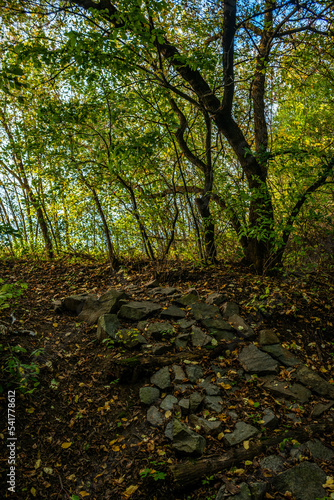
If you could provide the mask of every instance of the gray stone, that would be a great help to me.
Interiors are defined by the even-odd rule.
[[[225,434],[224,439],[226,443],[230,446],[232,446],[249,439],[259,433],[259,430],[253,426],[243,422],[237,422],[235,428],[234,432],[227,434]]]
[[[274,379],[275,380],[268,381],[264,383],[264,387],[273,394],[280,397],[290,400],[297,400],[301,402],[301,403],[305,403],[311,397],[311,393],[308,389],[303,386],[299,384],[294,384],[290,387],[287,386],[287,383],[279,381]]]
[[[150,379],[151,383],[157,386],[161,389],[165,389],[169,387],[170,387],[170,381],[171,383],[170,376],[168,366],[165,366],[156,372]]]
[[[147,329],[147,333],[155,340],[167,340],[171,338],[172,338],[175,332],[174,327],[168,322],[156,322],[150,324]]]
[[[269,471],[276,472],[280,472],[284,470],[284,464],[282,458],[276,455],[270,455],[261,460],[260,463],[261,468],[271,470]]]
[[[267,483],[263,482],[257,482],[249,484],[252,496],[252,500],[263,500],[265,497],[266,492],[268,487]]]
[[[222,409],[222,405],[223,401],[221,397],[219,396],[206,396],[204,399],[204,403],[206,408],[211,411],[213,411],[217,413],[221,413]]]
[[[232,302],[227,302],[222,305],[223,316],[227,318],[236,314],[239,315],[240,310],[238,305],[236,303]]]
[[[203,371],[201,367],[197,365],[189,365],[191,366],[187,366],[185,370],[188,378],[191,383],[196,383],[199,378],[200,380],[203,376]]]
[[[201,404],[204,398],[203,397],[200,393],[196,392],[194,392],[190,395],[189,400],[189,409],[190,413],[195,413]]]
[[[147,344],[147,340],[140,334],[138,330],[134,329],[120,329],[115,335],[115,339],[118,343],[122,343],[126,348],[131,349],[138,347],[136,346]]]
[[[210,305],[215,305],[219,307],[219,306],[223,304],[226,299],[226,296],[222,294],[217,292],[210,293],[207,297],[205,302]]]
[[[190,400],[187,398],[182,398],[178,403],[181,410],[183,416],[189,414],[190,406]]]
[[[97,340],[103,340],[109,338],[114,339],[116,332],[120,329],[121,325],[116,314],[105,314],[100,316],[98,320],[97,335]]]
[[[212,318],[221,318],[220,312],[218,307],[213,305],[210,305],[198,302],[191,305],[191,311],[194,316],[196,320],[200,320]]]
[[[194,290],[181,297],[174,300],[173,302],[184,307],[184,306],[188,306],[198,301],[198,295],[197,291]]]
[[[172,411],[174,407],[175,403],[176,405],[178,401],[176,397],[172,395],[167,395],[163,400],[161,404],[160,403],[160,408],[164,410],[165,411]]]
[[[289,367],[293,367],[301,363],[301,360],[293,355],[290,351],[284,348],[279,344],[274,344],[270,345],[262,346],[262,350],[264,351],[276,359],[283,365]]]
[[[263,419],[264,423],[263,425],[268,428],[273,429],[277,428],[279,423],[279,419],[277,417],[273,412],[273,411],[267,408],[264,410]]]
[[[121,318],[129,320],[138,321],[143,319],[161,310],[161,306],[153,302],[147,301],[132,301],[122,305],[118,314]]]
[[[331,449],[323,445],[323,443],[318,439],[314,439],[308,441],[302,445],[302,449],[305,447],[309,450],[312,455],[313,458],[318,459],[324,461],[328,461],[333,459],[334,455],[334,451]]]
[[[178,307],[174,305],[171,305],[166,309],[161,312],[161,317],[164,318],[184,318],[186,314],[185,311],[182,310]]]
[[[187,377],[182,367],[178,365],[173,365],[172,367],[174,375],[174,382],[177,383],[182,383]]]
[[[318,417],[328,410],[334,405],[334,401],[330,401],[330,402],[325,404],[321,403],[317,403],[314,407],[311,414],[312,414],[313,417]]]
[[[273,485],[283,496],[287,490],[295,497],[295,500],[314,500],[322,498],[326,496],[326,491],[322,486],[326,481],[326,475],[316,464],[308,462],[302,462],[302,463],[280,474],[273,478]]]
[[[205,381],[204,381],[199,384],[200,389],[201,388],[204,389],[207,395],[210,396],[215,396],[220,395],[220,390],[218,386],[209,382]]]
[[[224,483],[220,488],[216,496],[215,500],[226,500],[226,488]]]
[[[189,328],[193,325],[195,324],[195,320],[191,320],[181,319],[177,321],[177,323],[183,331]]]
[[[191,334],[179,334],[175,339],[175,346],[180,349],[182,349],[186,348],[190,335]]]
[[[239,486],[240,489],[238,493],[227,497],[226,500],[252,500],[251,492],[249,486],[245,483],[241,483]]]
[[[81,312],[87,299],[97,300],[97,296],[93,294],[91,294],[85,293],[87,294],[72,295],[64,298],[61,302],[61,308],[66,310],[77,315],[79,315]]]
[[[145,331],[148,325],[149,324],[147,320],[142,320],[144,321],[139,321],[137,325],[137,329],[143,332]]]
[[[242,317],[236,314],[228,317],[229,322],[233,327],[236,331],[238,335],[244,337],[242,338],[251,339],[255,337],[255,335],[254,330],[244,321]]]
[[[160,390],[155,387],[143,387],[139,389],[139,393],[140,401],[145,404],[150,405],[152,405],[160,396]]]
[[[146,282],[143,286],[147,288],[155,288],[159,286],[159,281],[157,279],[153,279],[155,280],[152,280],[148,282]]]
[[[206,318],[201,320],[201,322],[202,326],[208,329],[219,330],[231,331],[232,332],[234,331],[233,327],[223,319],[221,317],[216,319],[210,318]]]
[[[268,345],[277,344],[280,342],[278,337],[276,333],[272,330],[268,329],[264,329],[266,330],[261,330],[259,336],[259,342],[261,346]]]
[[[84,321],[91,325],[96,323],[99,317],[105,314],[109,314],[116,313],[120,307],[121,301],[125,300],[128,298],[127,294],[123,291],[116,290],[114,289],[110,289],[98,299],[94,298],[87,298],[81,311],[78,317],[79,321]]]
[[[205,434],[209,434],[214,435],[219,433],[222,429],[222,423],[218,420],[213,421],[202,418],[195,415],[190,415],[189,418],[190,423],[198,428],[203,430]]]
[[[159,427],[163,425],[164,421],[164,420],[158,409],[154,406],[152,406],[148,409],[147,414],[147,419],[150,424],[155,427]]]
[[[316,373],[306,366],[302,366],[297,370],[296,375],[297,380],[304,385],[308,387],[314,392],[322,396],[334,397],[334,386],[325,380]]]
[[[156,344],[152,349],[152,354],[155,355],[162,355],[172,351],[173,350],[173,346],[170,344]]]
[[[170,421],[166,426],[165,431],[165,435],[168,439],[172,440],[173,438],[173,433],[174,421]]]
[[[239,360],[241,364],[246,371],[250,373],[275,373],[279,370],[278,362],[271,357],[267,354],[259,350],[255,345],[251,344],[251,345],[244,347],[239,356]]]
[[[195,326],[192,326],[191,339],[192,345],[195,347],[202,347],[206,345],[210,344],[212,339],[207,335],[199,328]]]
[[[172,430],[172,446],[179,452],[183,454],[194,456],[199,456],[203,454],[206,444],[206,440],[201,436],[194,432],[190,429],[184,424],[177,420],[174,420]]]
[[[193,385],[189,384],[178,384],[174,386],[174,390],[183,393],[187,392],[192,389],[193,389]]]
[[[177,289],[172,287],[156,287],[152,289],[151,289],[149,293],[153,295],[164,295],[166,296],[171,295],[177,292]]]

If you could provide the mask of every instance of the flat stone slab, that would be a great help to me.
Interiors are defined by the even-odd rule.
[[[121,318],[135,321],[139,321],[161,310],[161,306],[153,302],[147,301],[141,301],[143,302],[135,301],[130,302],[122,305],[120,309],[118,314]]]
[[[183,454],[194,456],[199,456],[203,454],[206,444],[206,440],[200,435],[196,433],[190,429],[184,424],[177,420],[173,420],[171,428],[172,440],[172,446],[179,452]]]
[[[226,296],[222,294],[217,292],[212,292],[214,293],[209,294],[206,299],[205,302],[210,305],[215,305],[219,307],[221,305],[226,301]]]
[[[217,318],[223,319],[222,318],[218,307],[214,305],[210,305],[203,303],[198,302],[191,305],[191,311],[193,315],[197,321],[212,318],[218,319]]]
[[[315,372],[306,366],[302,366],[297,370],[296,375],[297,380],[304,385],[308,387],[314,392],[322,396],[333,398],[334,396],[334,385],[333,385],[326,381],[319,375]]]
[[[311,397],[312,393],[305,387],[298,384],[294,384],[289,388],[288,384],[274,379],[270,381],[265,382],[263,387],[273,394],[280,397],[290,400],[297,400],[304,403]]]
[[[174,305],[171,305],[166,309],[161,312],[161,318],[183,318],[186,316],[186,312],[182,310],[178,307]]]
[[[272,471],[275,472],[281,472],[285,469],[284,464],[282,458],[276,455],[270,455],[261,460],[260,463],[261,468],[267,469]]]
[[[179,298],[174,299],[173,303],[183,306],[188,306],[198,301],[198,295],[197,291],[192,291]]]
[[[233,327],[236,331],[238,335],[244,337],[242,338],[251,339],[255,337],[255,333],[253,329],[244,321],[242,317],[236,314],[235,314],[228,317],[229,322]]]
[[[64,298],[61,302],[61,307],[64,309],[77,315],[81,312],[87,299],[97,300],[97,296],[93,294],[91,294],[85,293],[87,294],[72,295]]]
[[[189,365],[191,366],[187,366],[185,370],[188,378],[191,383],[196,383],[199,378],[200,380],[203,376],[203,371],[201,367],[197,365]]]
[[[323,445],[321,441],[318,439],[314,439],[308,441],[301,446],[301,449],[306,448],[307,448],[315,459],[323,460],[328,461],[333,459],[334,455],[334,451],[331,449]]]
[[[266,345],[261,347],[261,349],[279,361],[283,365],[288,367],[292,367],[296,366],[302,362],[299,358],[295,357],[290,351],[282,347],[281,344],[273,344],[271,345]]]
[[[190,336],[192,344],[195,347],[201,347],[210,344],[212,340],[212,338],[204,333],[201,329],[193,325],[192,330],[192,331]]]
[[[206,396],[204,399],[204,403],[206,408],[211,411],[213,411],[217,413],[221,413],[223,400],[220,396]]]
[[[160,405],[160,408],[164,410],[165,411],[172,411],[174,407],[175,403],[176,405],[178,401],[176,397],[172,395],[167,395],[163,400]]]
[[[211,421],[204,418],[199,417],[195,415],[190,415],[189,419],[190,423],[194,425],[198,430],[202,429],[206,435],[214,435],[219,433],[222,429],[222,424],[219,420]]]
[[[114,339],[117,332],[121,327],[121,325],[116,314],[105,314],[100,316],[98,320],[97,335],[97,340],[103,340],[107,338]]]
[[[177,289],[172,287],[155,287],[149,291],[149,294],[156,295],[164,295],[166,296],[171,295],[177,292]]]
[[[251,344],[251,345],[244,347],[239,356],[239,360],[241,364],[246,371],[250,373],[276,373],[279,368],[278,362],[272,358],[272,357],[258,349],[255,345]]]
[[[114,289],[110,289],[98,299],[92,298],[87,298],[81,311],[78,317],[79,321],[84,321],[91,325],[91,324],[95,324],[98,320],[98,318],[104,314],[109,314],[116,313],[120,307],[121,301],[128,299],[128,295],[123,291],[116,290]]]
[[[160,390],[155,387],[143,387],[139,389],[139,397],[141,402],[145,404],[150,405],[154,403],[160,396]]]
[[[235,430],[231,433],[225,433],[224,439],[229,446],[233,446],[251,438],[259,433],[259,430],[253,426],[243,422],[236,422]]]
[[[236,303],[232,302],[225,302],[222,307],[223,315],[224,317],[228,318],[233,315],[235,314],[239,315],[240,309],[239,307]]]
[[[150,378],[151,383],[155,385],[161,389],[165,389],[169,387],[170,387],[171,380],[170,377],[169,370],[167,366],[166,366],[158,370],[153,376],[152,374],[151,379]]]
[[[277,335],[274,331],[269,329],[264,329],[266,330],[261,330],[259,336],[259,341],[260,345],[264,346],[267,345],[277,344],[281,343]]]
[[[147,329],[147,332],[153,339],[158,341],[163,340],[169,339],[174,336],[175,331],[173,326],[168,322],[156,322],[150,324]]]
[[[152,406],[148,409],[147,414],[147,419],[150,424],[155,427],[159,427],[163,426],[164,422],[164,420],[158,409],[154,406]]]
[[[308,462],[302,462],[301,464],[286,471],[273,478],[273,487],[284,495],[287,490],[294,495],[295,500],[314,500],[326,497],[326,492],[322,485],[326,483],[326,475],[316,464]]]

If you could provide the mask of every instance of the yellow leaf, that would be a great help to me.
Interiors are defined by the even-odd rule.
[[[217,384],[217,385],[221,386],[224,390],[228,390],[231,389],[231,385],[226,383],[221,383]]]
[[[246,469],[239,468],[241,469],[236,469],[234,472],[234,474],[240,475],[244,474],[245,470]]]
[[[224,432],[222,432],[218,434],[218,440],[222,440],[224,436]]]
[[[243,442],[243,446],[247,451],[249,448],[249,441],[247,440]]]
[[[138,489],[138,485],[132,485],[128,487],[123,494],[126,498],[128,498]]]
[[[34,469],[38,469],[41,465],[41,461],[42,463],[41,459],[38,459],[36,462],[34,467],[36,468]]]
[[[33,496],[36,496],[36,492],[37,493],[35,488],[32,487],[31,490],[30,490]]]
[[[64,443],[60,446],[64,449],[66,449],[70,447],[72,443],[73,442],[66,442],[68,443]]]
[[[170,417],[172,414],[170,410],[169,410],[165,412],[165,415],[166,419],[170,418]]]
[[[120,447],[118,445],[114,445],[113,447],[112,445],[112,451],[116,452],[120,451]]]
[[[251,461],[247,460],[244,462],[247,467],[247,465],[251,465],[254,463]]]
[[[76,478],[75,474],[72,474],[66,478],[67,480],[74,481]]]
[[[36,410],[33,408],[28,408],[26,411],[27,413],[31,414]]]
[[[54,328],[55,327],[58,327],[58,323],[53,323]]]
[[[89,493],[85,491],[82,491],[78,494],[80,494],[80,496],[84,497],[89,496]]]
[[[320,372],[325,373],[329,371],[323,366],[320,367]]]
[[[79,399],[79,397],[77,394],[74,399],[75,403],[77,403]]]

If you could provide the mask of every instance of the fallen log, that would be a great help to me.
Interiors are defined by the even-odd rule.
[[[240,448],[230,450],[222,456],[199,459],[194,461],[172,465],[168,468],[174,481],[174,485],[176,489],[190,488],[195,486],[201,479],[237,465],[241,462],[252,459],[271,447],[276,446],[286,439],[295,439],[300,442],[307,440],[321,434],[334,432],[334,420],[329,418],[326,422],[311,424],[301,429],[295,429],[267,439],[260,442],[252,441],[252,448],[247,450]]]

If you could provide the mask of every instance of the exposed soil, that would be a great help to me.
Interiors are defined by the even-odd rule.
[[[146,421],[146,409],[139,402],[138,391],[148,380],[143,379],[130,383],[118,383],[110,368],[110,359],[122,354],[121,350],[96,341],[96,328],[77,323],[77,318],[54,312],[52,301],[73,294],[88,292],[101,294],[113,287],[127,290],[135,300],[147,298],[147,290],[142,285],[158,274],[149,264],[126,265],[119,273],[111,273],[108,264],[94,261],[8,261],[0,261],[0,277],[7,283],[23,282],[28,284],[28,288],[12,307],[0,311],[0,321],[7,329],[0,336],[2,362],[1,429],[0,433],[2,498],[36,499],[106,499],[131,498],[135,500],[154,499],[214,499],[222,481],[240,483],[253,477],[259,479],[262,473],[258,465],[260,457],[256,457],[251,466],[231,469],[204,481],[194,491],[175,491],[168,467],[185,459],[176,454],[163,432],[152,427]],[[273,328],[280,336],[281,342],[330,382],[333,378],[334,352],[334,273],[329,271],[273,278],[254,276],[235,264],[208,268],[178,267],[172,263],[167,271],[158,273],[160,284],[177,287],[182,293],[194,286],[204,299],[210,292],[221,292],[241,306],[241,316],[258,331],[264,328]],[[8,471],[7,432],[7,389],[16,389],[15,427],[17,460],[16,494],[8,492],[6,484]],[[19,346],[27,350],[12,354],[26,366],[36,361],[41,371],[36,378],[40,385],[30,394],[34,382],[28,367],[24,368],[27,385],[25,393],[18,389],[17,378],[5,370],[10,347]],[[260,387],[249,383],[248,393],[239,394],[231,399],[230,406],[244,408],[245,419],[254,418],[254,410],[245,407],[245,400],[265,402]],[[209,441],[205,456],[223,453],[223,444],[213,436]],[[207,352],[203,349],[202,368],[210,367]],[[231,360],[231,368],[239,369],[236,354]],[[334,432],[326,435],[327,442],[334,444]],[[275,405],[273,399],[267,398],[265,406]],[[328,465],[328,475],[333,475],[333,466]],[[312,423],[312,418],[304,414],[305,421]],[[290,424],[289,429],[298,428],[299,424]],[[227,418],[225,427],[234,426]],[[31,354],[40,348],[40,355]]]

